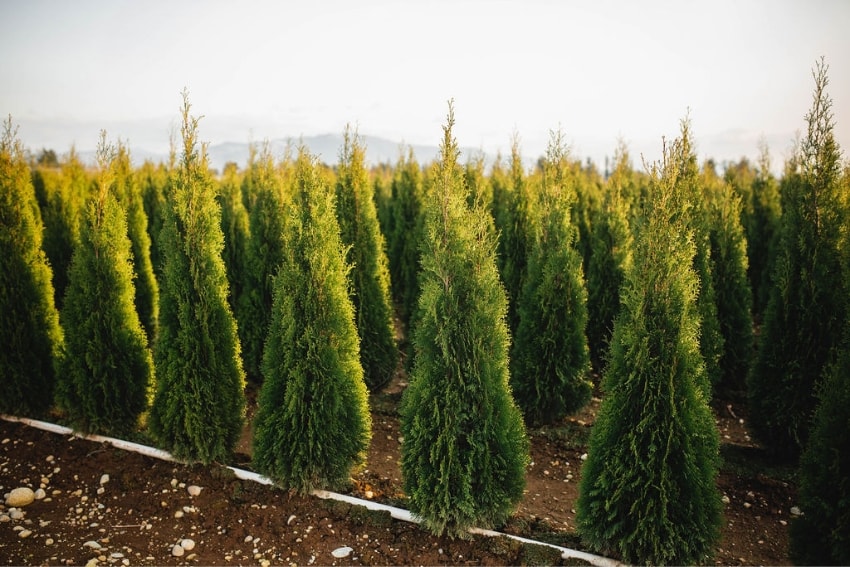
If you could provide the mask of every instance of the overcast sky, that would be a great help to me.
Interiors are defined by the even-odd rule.
[[[182,89],[188,88],[193,115],[204,115],[199,128],[200,140],[243,142],[341,132],[348,122],[364,133],[412,144],[439,144],[450,98],[454,99],[458,144],[508,154],[513,133],[518,133],[523,154],[534,156],[544,153],[551,130],[561,129],[574,155],[601,163],[623,138],[636,162],[660,158],[662,136],[676,137],[682,118],[689,114],[700,159],[733,160],[758,156],[759,138],[765,139],[780,168],[811,104],[813,66],[822,55],[827,59],[837,136],[846,158],[850,140],[850,4],[847,0],[777,1],[717,0],[682,1],[408,0],[199,1],[123,0],[0,0],[0,112],[19,126],[19,138],[34,151],[46,146],[64,154],[74,144],[79,151],[95,148],[100,129],[138,149],[166,152],[171,129],[178,123]]]

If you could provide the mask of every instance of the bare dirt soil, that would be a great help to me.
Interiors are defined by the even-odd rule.
[[[0,496],[17,487],[42,488],[44,496],[17,510],[0,504],[0,565],[320,565],[504,565],[565,563],[554,550],[500,538],[474,537],[468,540],[432,536],[417,525],[392,519],[387,513],[371,512],[362,507],[310,497],[236,478],[227,467],[175,464],[74,437],[52,433],[0,419]],[[717,483],[726,500],[723,531],[714,560],[717,565],[788,565],[787,526],[796,495],[793,470],[770,463],[748,436],[745,415],[739,405],[723,402],[715,408],[725,462]],[[599,402],[596,398],[584,411],[554,426],[531,430],[532,462],[528,469],[526,494],[513,517],[501,531],[581,550],[581,543],[575,531],[575,510],[583,453]],[[372,397],[373,437],[366,467],[352,480],[351,495],[406,508],[399,464],[400,435],[397,405],[404,384],[396,382],[380,395]],[[248,426],[238,449],[235,467],[250,469],[250,430]],[[201,487],[200,494],[190,495],[189,486]]]

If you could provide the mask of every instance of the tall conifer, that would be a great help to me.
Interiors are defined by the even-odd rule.
[[[516,400],[530,426],[554,422],[579,409],[590,400],[592,387],[588,377],[590,362],[586,333],[587,321],[587,297],[582,266],[582,256],[576,248],[577,230],[572,224],[570,211],[575,199],[575,178],[571,176],[561,133],[553,131],[543,169],[543,182],[536,208],[538,229],[535,233],[528,259],[528,269],[519,300],[519,324],[512,353],[511,383]]]
[[[131,246],[135,293],[135,307],[150,345],[154,339],[157,327],[159,296],[158,282],[156,280],[151,259],[151,240],[148,229],[148,218],[144,208],[143,197],[138,176],[134,174],[128,148],[120,141],[117,146],[117,153],[113,161],[115,194],[126,213],[128,234]]]
[[[759,340],[757,359],[749,376],[748,387],[751,423],[757,438],[770,450],[782,456],[796,458],[805,445],[816,401],[816,383],[823,374],[833,349],[841,338],[842,325],[848,308],[846,289],[842,284],[840,249],[848,224],[846,196],[842,195],[840,150],[835,139],[831,97],[826,93],[828,66],[821,59],[813,73],[815,84],[812,107],[806,117],[807,133],[791,168],[787,173],[783,196],[780,246],[774,271],[774,284]]]
[[[270,329],[263,356],[263,380],[254,428],[253,459],[258,470],[284,486],[306,492],[318,488],[340,488],[348,482],[353,469],[364,462],[371,435],[371,424],[366,387],[359,356],[359,341],[346,278],[348,270],[334,210],[333,192],[321,178],[313,159],[302,148],[295,164],[294,197],[285,232],[286,254],[276,277]]]
[[[336,186],[337,205],[336,210],[343,245],[347,247],[347,258],[352,270],[349,274],[357,328],[360,339],[360,355],[367,386],[374,393],[390,381],[399,359],[394,336],[388,262],[386,256],[384,240],[378,221],[372,186],[365,167],[365,150],[356,132],[352,134],[348,126],[344,133],[344,144],[340,157]]]
[[[154,352],[157,370],[157,387],[150,413],[149,428],[159,444],[180,459],[208,463],[228,459],[241,433],[245,409],[244,387],[245,381],[236,326],[228,301],[228,287],[222,255],[223,239],[220,214],[207,164],[205,147],[198,148],[197,133],[198,119],[190,116],[188,94],[183,91],[182,130],[183,151],[180,161],[172,173],[161,241],[163,260],[159,331]]]
[[[523,495],[525,467],[528,461],[528,443],[520,413],[512,398],[508,382],[508,332],[506,322],[506,300],[495,263],[496,242],[485,211],[468,207],[468,196],[457,160],[459,151],[452,135],[454,116],[451,102],[433,188],[429,195],[425,211],[425,235],[422,245],[421,294],[418,309],[417,326],[414,332],[415,359],[409,385],[402,398],[401,423],[403,438],[401,466],[410,508],[434,534],[462,535],[473,525],[490,526],[503,522]]]
[[[718,467],[719,438],[708,400],[709,387],[699,343],[700,323],[697,296],[699,283],[692,265],[695,254],[694,230],[687,220],[690,208],[686,192],[688,151],[679,139],[665,156],[661,171],[654,170],[652,192],[647,208],[648,218],[636,237],[633,260],[621,291],[622,309],[615,322],[609,363],[602,382],[604,396],[589,442],[588,457],[582,469],[577,521],[581,535],[594,550],[616,554],[633,564],[693,564],[706,562],[712,553],[721,522],[721,499],[715,484]]]
[[[243,191],[251,196],[252,206],[248,217],[250,233],[244,251],[245,258],[241,262],[244,287],[238,301],[237,311],[243,350],[243,358],[248,379],[255,384],[262,383],[262,371],[263,349],[269,330],[274,292],[274,278],[287,252],[284,247],[283,238],[285,208],[290,198],[280,172],[276,167],[269,145],[265,143],[259,152],[253,151],[243,183]]]
[[[153,362],[147,339],[134,303],[135,294],[132,251],[125,211],[118,202],[116,184],[126,172],[120,158],[114,155],[112,146],[106,145],[106,133],[102,132],[98,152],[99,174],[97,195],[88,203],[80,230],[80,239],[71,260],[68,286],[60,321],[67,335],[57,382],[56,402],[68,415],[75,428],[88,432],[123,434],[134,431],[143,412],[147,409],[154,376]]]
[[[3,346],[0,350],[0,412],[35,417],[44,413],[52,406],[55,381],[55,366],[62,343],[62,333],[55,304],[51,268],[41,247],[43,226],[24,152],[10,118],[4,122],[0,150],[0,255],[0,342]]]

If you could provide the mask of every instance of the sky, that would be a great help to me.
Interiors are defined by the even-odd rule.
[[[11,119],[24,146],[36,152],[47,147],[60,153],[95,149],[102,129],[134,150],[165,153],[179,121],[183,89],[188,91],[192,114],[200,117],[198,136],[207,143],[249,142],[341,132],[348,123],[362,133],[410,144],[439,145],[450,99],[454,101],[455,136],[460,146],[508,156],[515,134],[524,156],[543,156],[553,131],[561,131],[574,156],[601,164],[623,140],[636,167],[660,158],[663,138],[676,138],[682,119],[690,119],[699,159],[721,162],[759,157],[761,141],[767,144],[776,171],[790,154],[796,137],[804,133],[814,85],[812,71],[822,56],[828,66],[836,137],[847,159],[850,135],[850,4],[845,0],[556,1],[552,0],[301,0],[297,1],[83,0],[0,0],[0,114]]]

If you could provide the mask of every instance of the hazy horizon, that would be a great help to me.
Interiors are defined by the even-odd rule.
[[[680,120],[689,117],[700,161],[710,157],[719,163],[758,158],[760,139],[767,143],[777,170],[803,130],[813,88],[812,70],[822,55],[828,66],[837,140],[842,149],[850,146],[850,36],[843,28],[850,22],[850,3],[839,0],[794,1],[596,2],[445,0],[272,2],[84,0],[74,3],[12,0],[0,2],[2,18],[0,112],[11,117],[25,146],[36,153],[44,147],[65,155],[73,145],[81,153],[95,148],[100,130],[145,152],[167,153],[171,132],[178,129],[182,89],[188,89],[193,115],[204,116],[199,125],[199,139],[213,145],[341,133],[348,123],[362,134],[413,145],[436,146],[440,141],[449,98],[454,100],[458,144],[492,154],[507,155],[515,133],[525,156],[542,156],[552,130],[562,130],[575,158],[591,159],[601,168],[622,138],[636,167],[660,157],[663,138],[678,136]]]

